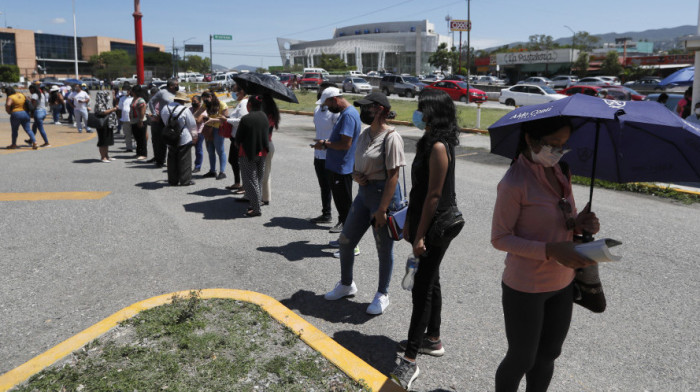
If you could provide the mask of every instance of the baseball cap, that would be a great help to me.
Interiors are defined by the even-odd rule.
[[[325,101],[329,98],[335,97],[343,95],[339,89],[335,87],[329,87],[325,89],[321,95],[320,99],[315,103],[318,105],[323,105]]]
[[[373,104],[375,103],[380,105],[387,109],[391,109],[391,105],[388,99],[383,93],[379,92],[374,92],[369,94],[363,98],[358,100],[354,102],[354,106],[359,107],[364,105]]]

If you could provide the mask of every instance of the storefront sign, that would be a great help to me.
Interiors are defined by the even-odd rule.
[[[559,50],[543,51],[526,51],[520,52],[500,53],[496,55],[496,61],[498,65],[530,64],[551,63],[558,63],[571,62],[572,52],[570,49],[557,49]]]

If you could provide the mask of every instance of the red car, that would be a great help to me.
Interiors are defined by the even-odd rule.
[[[469,88],[469,94],[467,94],[467,83],[455,80],[443,80],[441,81],[434,82],[424,87],[426,89],[434,89],[444,91],[454,100],[458,100],[466,104],[468,96],[469,102],[483,103],[488,100],[488,98],[485,92],[481,90],[473,88]]]
[[[309,89],[318,89],[320,85],[323,81],[322,73],[305,73],[302,78],[299,84],[300,89],[304,90]]]
[[[204,75],[204,77],[203,81],[206,82],[211,82],[212,78],[212,75],[209,73],[208,73]]]
[[[643,100],[647,97],[629,88],[622,86],[601,86],[577,85],[558,91],[558,93],[570,96],[579,93],[594,96],[599,96],[601,90],[606,90],[607,94],[606,98],[609,99],[627,101],[639,101]]]

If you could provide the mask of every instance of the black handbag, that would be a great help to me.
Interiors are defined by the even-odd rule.
[[[107,120],[106,116],[99,116],[92,112],[88,114],[87,122],[87,126],[92,128],[99,129],[103,128],[105,124],[106,118]]]

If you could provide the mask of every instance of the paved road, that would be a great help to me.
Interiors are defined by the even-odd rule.
[[[321,296],[339,280],[339,264],[325,244],[334,237],[324,228],[307,222],[321,210],[308,141],[313,137],[309,117],[284,116],[275,140],[272,202],[260,218],[243,218],[244,207],[222,188],[232,180],[198,179],[195,187],[167,187],[164,171],[133,161],[119,139],[112,155],[119,159],[112,164],[99,163],[94,140],[63,147],[0,156],[3,192],[70,191],[112,191],[102,200],[19,202],[0,202],[0,372],[9,370],[125,306],[148,297],[179,290],[202,288],[234,288],[258,291],[278,299],[382,372],[389,372],[393,366],[396,342],[406,337],[411,307],[410,295],[400,288],[404,260],[411,250],[407,243],[398,243],[390,296],[392,303],[385,315],[371,318],[364,313],[377,287],[377,255],[369,235],[360,244],[362,254],[356,259],[355,278],[360,291],[355,298],[328,304]],[[550,389],[554,391],[686,391],[698,389],[700,350],[698,342],[700,275],[697,269],[700,207],[642,195],[596,189],[594,207],[602,222],[602,234],[625,242],[617,251],[625,261],[601,267],[609,308],[602,316],[576,308],[572,327]],[[442,337],[447,351],[443,358],[420,357],[421,376],[415,384],[417,391],[493,391],[493,374],[506,349],[500,301],[500,278],[504,254],[489,246],[490,222],[496,187],[509,162],[486,152],[487,137],[465,134],[457,168],[459,205],[469,222],[448,253],[442,267],[444,306]],[[417,130],[400,126],[412,161]],[[587,196],[587,188],[575,186],[575,194],[581,205]],[[0,138],[9,139],[9,130],[3,125]]]

